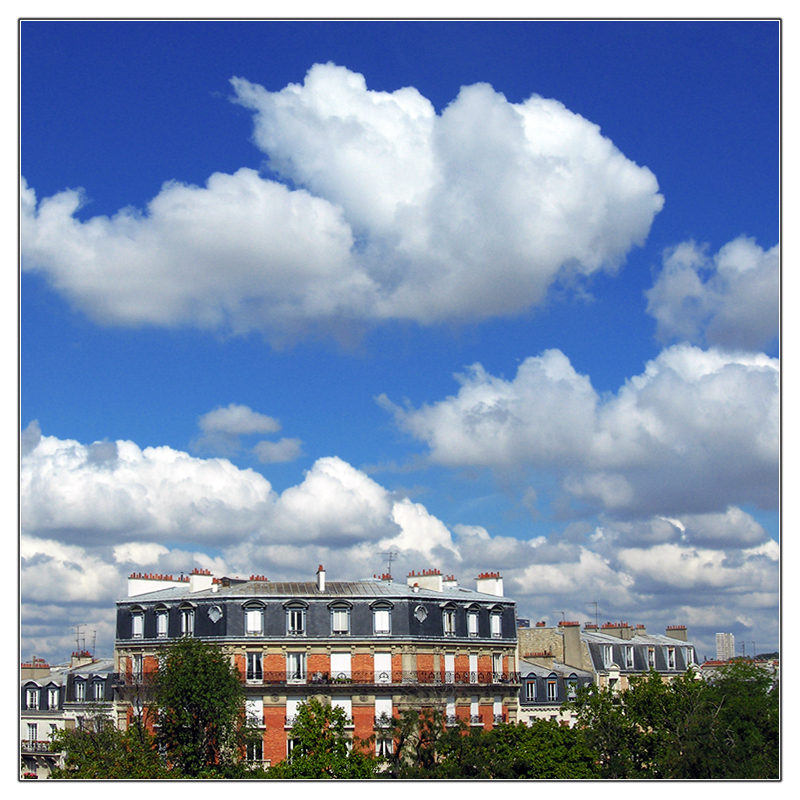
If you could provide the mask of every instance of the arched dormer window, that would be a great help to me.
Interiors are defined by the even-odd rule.
[[[264,632],[264,605],[261,603],[249,603],[244,606],[245,628],[245,635],[249,637],[256,636],[263,636]]]
[[[501,638],[502,634],[503,606],[496,606],[491,609],[490,616],[490,632],[492,638]]]
[[[443,629],[444,636],[452,637],[456,636],[456,617],[457,607],[454,603],[449,603],[444,605],[442,609]]]
[[[555,673],[551,673],[547,679],[547,698],[548,702],[557,702],[558,698],[558,678]]]
[[[27,710],[38,710],[40,707],[40,697],[41,691],[39,686],[35,684],[29,684],[26,689],[26,704]]]
[[[329,604],[331,627],[331,635],[337,636],[350,635],[350,622],[351,604],[343,601],[339,601]]]
[[[139,639],[143,638],[144,632],[144,609],[139,606],[133,606],[131,609],[131,637],[134,639]]]
[[[195,620],[195,609],[193,605],[188,603],[184,603],[179,607],[181,624],[181,637],[189,638],[194,636]]]
[[[295,636],[305,635],[306,629],[306,622],[307,604],[300,601],[291,601],[284,604],[286,616],[286,635]]]
[[[377,636],[387,636],[391,634],[391,622],[392,604],[386,601],[377,601],[371,604],[373,615],[373,633]]]
[[[468,607],[467,612],[467,632],[469,637],[479,637],[479,624],[480,606],[475,604]]]
[[[157,638],[167,638],[168,634],[168,611],[167,607],[163,605],[160,605],[155,607],[156,629],[156,634]]]
[[[567,699],[570,700],[577,698],[578,680],[577,675],[573,673],[569,675],[566,681]]]

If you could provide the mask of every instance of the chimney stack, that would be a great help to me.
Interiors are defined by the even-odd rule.
[[[319,565],[316,576],[317,578],[317,590],[321,592],[325,592],[325,571],[323,566]]]

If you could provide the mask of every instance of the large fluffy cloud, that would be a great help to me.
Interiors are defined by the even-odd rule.
[[[773,507],[777,501],[779,430],[779,378],[777,361],[761,354],[735,353],[676,344],[647,364],[643,373],[627,381],[613,397],[601,399],[586,376],[578,375],[561,351],[551,350],[522,362],[513,381],[494,377],[476,365],[459,378],[459,394],[420,408],[399,408],[382,396],[378,401],[393,412],[401,427],[429,446],[432,461],[451,466],[523,467],[554,470],[562,476],[562,486],[571,498],[620,514],[635,515],[700,513],[726,510],[729,505],[748,502]]]
[[[731,348],[757,350],[769,346],[778,335],[779,307],[779,249],[777,245],[766,252],[750,238],[741,237],[723,246],[713,257],[694,242],[685,242],[665,254],[663,268],[654,285],[647,293],[648,303],[647,311],[657,320],[657,334],[663,341],[676,339]]]
[[[75,625],[97,631],[99,652],[109,653],[113,642],[114,600],[125,592],[125,576],[135,569],[176,574],[201,566],[220,575],[264,574],[274,580],[312,580],[318,563],[326,565],[330,579],[358,579],[386,570],[385,553],[396,553],[393,571],[401,581],[409,570],[436,566],[469,587],[476,574],[487,569],[502,570],[508,595],[517,599],[520,615],[557,621],[554,608],[576,619],[591,619],[590,602],[596,602],[605,618],[631,617],[658,626],[681,622],[693,625],[693,637],[712,646],[716,625],[737,617],[744,629],[772,639],[777,598],[778,547],[751,516],[734,505],[718,513],[672,515],[628,522],[605,518],[598,527],[582,523],[530,540],[507,535],[490,536],[484,528],[470,524],[446,524],[420,504],[386,489],[360,470],[337,457],[320,458],[294,486],[277,495],[262,476],[220,459],[201,459],[166,448],[139,448],[131,442],[101,442],[88,445],[44,435],[32,423],[22,434],[26,443],[21,468],[23,653],[59,657],[74,648]]]
[[[514,105],[485,83],[465,88],[440,115],[413,87],[389,93],[368,90],[363,76],[330,64],[313,66],[304,82],[274,93],[240,78],[232,79],[237,101],[254,112],[256,142],[268,155],[271,168],[293,188],[248,170],[210,176],[205,187],[167,183],[143,211],[127,208],[112,216],[81,220],[75,215],[84,200],[81,191],[67,191],[39,201],[23,179],[21,218],[23,268],[41,271],[74,305],[102,323],[189,325],[240,332],[257,329],[278,340],[314,329],[343,334],[354,325],[394,318],[421,322],[466,321],[519,312],[541,302],[553,281],[615,268],[633,246],[643,243],[662,202],[653,173],[627,160],[594,125],[553,100],[537,97]]]

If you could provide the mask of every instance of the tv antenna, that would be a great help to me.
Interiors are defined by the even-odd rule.
[[[595,609],[595,626],[597,627],[599,624],[599,618],[598,603],[595,601],[590,601],[585,604],[590,605],[594,605]]]
[[[387,568],[387,572],[391,578],[391,567],[392,561],[396,559],[399,553],[392,551],[388,551],[378,554],[385,559]]]

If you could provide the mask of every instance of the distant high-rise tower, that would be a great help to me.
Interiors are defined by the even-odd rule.
[[[734,635],[731,633],[716,633],[716,654],[717,660],[727,661],[731,659],[735,656],[735,652]]]

